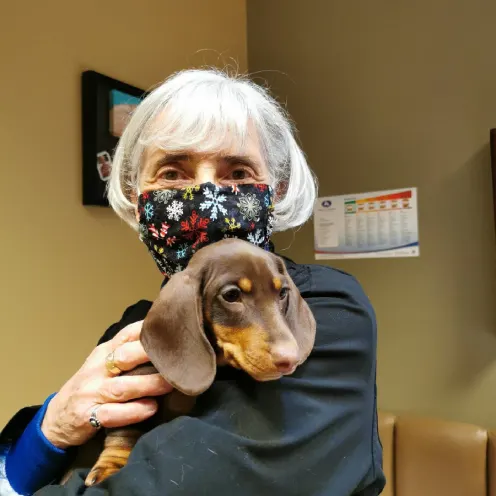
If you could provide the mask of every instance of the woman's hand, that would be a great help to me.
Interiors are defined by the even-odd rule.
[[[54,446],[63,449],[84,444],[96,433],[96,429],[88,422],[92,411],[98,406],[98,419],[103,427],[120,427],[139,422],[151,417],[157,410],[156,400],[148,398],[143,399],[144,396],[158,396],[169,392],[173,389],[159,374],[127,376],[114,376],[106,369],[106,357],[114,350],[114,363],[121,371],[128,371],[141,364],[150,362],[139,340],[142,325],[141,321],[132,324],[123,329],[111,340],[96,347],[76,374],[69,379],[49,403],[41,428],[44,435]]]

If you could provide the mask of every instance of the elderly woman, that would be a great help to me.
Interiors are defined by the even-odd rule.
[[[119,375],[149,360],[139,341],[141,324],[153,302],[140,301],[126,309],[120,321],[110,326],[83,365],[56,394],[50,395],[41,407],[27,407],[16,414],[1,433],[0,494],[31,494],[45,486],[38,494],[191,494],[376,496],[383,490],[382,453],[377,430],[376,405],[376,323],[373,309],[357,281],[348,274],[323,266],[298,264],[285,258],[286,269],[313,313],[317,324],[316,341],[308,360],[291,375],[269,382],[256,382],[232,368],[224,369],[204,395],[195,416],[185,415],[151,430],[137,442],[128,464],[100,485],[84,489],[85,471],[77,470],[66,487],[56,486],[80,446],[89,441],[101,427],[126,426],[151,417],[158,407],[154,398],[172,390],[160,375],[136,376]],[[135,111],[116,149],[108,193],[111,206],[138,233],[167,282],[171,275],[185,268],[194,252],[225,237],[236,237],[272,250],[269,234],[303,225],[311,215],[315,197],[315,182],[283,109],[261,88],[247,80],[212,70],[187,70],[174,75],[148,95]],[[243,203],[232,200],[238,194]]]

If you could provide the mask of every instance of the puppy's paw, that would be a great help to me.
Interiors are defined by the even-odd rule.
[[[131,450],[123,449],[105,449],[98,460],[89,473],[85,481],[85,485],[88,487],[93,486],[102,482],[117,472],[126,465]]]
[[[90,472],[87,477],[84,484],[88,487],[93,486],[102,482],[115,473],[120,470],[108,467],[94,467]]]

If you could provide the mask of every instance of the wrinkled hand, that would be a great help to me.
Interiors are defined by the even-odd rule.
[[[115,365],[123,371],[128,371],[149,360],[139,340],[142,325],[141,321],[132,324],[123,329],[111,340],[96,347],[73,377],[67,381],[49,403],[41,428],[44,435],[53,445],[62,449],[83,444],[95,434],[97,430],[88,422],[94,407],[99,406],[97,413],[98,419],[103,427],[120,427],[139,422],[151,417],[157,410],[156,399],[143,397],[158,396],[169,392],[173,389],[159,374],[128,376],[114,376],[107,370],[105,358],[114,350]]]

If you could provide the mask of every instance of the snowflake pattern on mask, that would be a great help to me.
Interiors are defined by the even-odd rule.
[[[159,202],[163,203],[167,203],[173,198],[174,198],[175,194],[174,190],[157,190],[153,192],[153,195],[156,201]]]
[[[149,203],[147,203],[144,210],[145,216],[148,221],[152,219],[154,213],[154,209],[153,204]]]
[[[274,228],[274,226],[275,220],[273,216],[270,216],[268,220],[267,229],[267,236],[270,238],[272,235]]]
[[[162,274],[169,277],[185,268],[194,253],[204,246],[228,238],[242,239],[269,251],[269,239],[273,229],[273,191],[267,184],[242,185],[218,187],[210,182],[181,189],[160,190],[140,195],[138,200],[139,228],[140,239],[146,245]]]
[[[260,200],[254,193],[248,193],[239,197],[239,202],[237,205],[241,214],[246,220],[251,221],[258,221],[262,208]]]
[[[229,218],[227,216],[224,220],[226,225],[225,224],[222,230],[225,231],[235,231],[241,228],[241,224],[233,217]]]
[[[171,220],[179,221],[183,213],[183,204],[181,201],[174,200],[172,203],[167,206],[167,209],[168,219],[173,219]]]
[[[211,209],[210,215],[210,219],[217,220],[218,213],[225,215],[227,214],[227,209],[222,205],[226,200],[226,195],[218,193],[220,188],[216,187],[212,191],[205,187],[204,193],[206,200],[200,204],[200,211]]]
[[[265,237],[261,229],[257,229],[255,232],[250,232],[247,237],[247,240],[253,244],[257,246],[259,246],[263,244],[265,240]]]
[[[139,227],[139,237],[142,242],[146,237],[148,232],[148,226],[145,224],[140,224]]]
[[[187,244],[183,244],[176,252],[176,255],[177,259],[182,259],[186,257],[188,249],[188,245]]]

